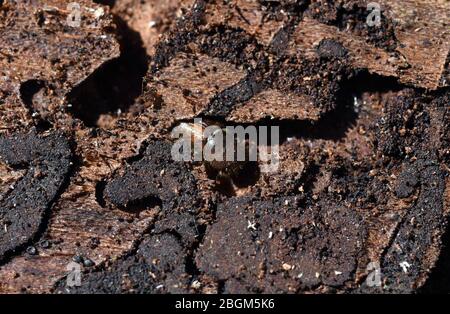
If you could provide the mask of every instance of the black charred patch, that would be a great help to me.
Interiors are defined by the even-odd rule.
[[[60,293],[91,294],[94,293],[137,293],[141,294],[146,293],[185,293],[189,280],[189,276],[185,272],[185,252],[182,246],[176,237],[168,233],[163,234],[148,236],[140,243],[135,253],[103,267],[82,274],[82,279],[81,286],[77,287],[71,287],[67,285],[65,279],[59,281],[56,285],[55,290]]]
[[[151,141],[143,154],[143,157],[139,160],[126,167],[124,173],[113,178],[107,184],[105,190],[105,195],[108,200],[118,207],[128,210],[142,210],[159,205],[165,210],[169,210],[177,208],[178,210],[194,208],[198,201],[197,196],[195,179],[189,171],[184,161],[176,162],[172,160],[171,153],[171,143],[163,141]]]
[[[163,218],[157,221],[152,231],[154,233],[161,233],[168,232],[174,234],[179,237],[185,246],[188,247],[195,243],[200,236],[200,232],[201,226],[198,226],[195,216],[189,213],[176,213],[176,212],[167,215]]]
[[[358,214],[352,210],[324,203],[316,208],[308,210],[301,207],[296,197],[277,198],[267,201],[236,197],[219,206],[217,223],[208,228],[203,242],[196,257],[197,264],[200,270],[215,277],[220,281],[225,281],[224,293],[243,291],[276,293],[290,289],[295,292],[300,289],[310,289],[322,284],[334,287],[342,287],[344,283],[352,278],[356,267],[356,263],[366,234],[364,225]],[[339,276],[334,272],[339,270]]]
[[[334,40],[330,39],[323,39],[319,44],[317,48],[317,52],[320,57],[329,59],[330,58],[344,58],[347,54],[348,52],[346,48],[340,43]]]
[[[2,232],[0,232],[0,260],[23,249],[26,244],[33,240],[39,232],[47,212],[66,180],[69,172],[72,153],[67,139],[60,132],[53,132],[47,136],[39,135],[33,131],[28,134],[16,134],[0,137],[0,157],[9,165],[14,168],[26,168],[26,173],[23,178],[16,182],[13,188],[0,198],[0,220],[2,224]]]
[[[238,65],[244,65],[251,68],[252,60],[255,65],[261,57],[262,47],[254,37],[242,30],[229,28],[222,25],[213,28],[200,35],[197,39],[201,52],[220,59],[227,62]]]
[[[415,282],[423,275],[426,252],[435,244],[435,233],[443,233],[443,228],[446,224],[443,205],[443,196],[445,185],[445,174],[440,168],[435,152],[429,152],[419,151],[413,167],[415,174],[419,181],[420,194],[415,204],[409,210],[406,216],[400,226],[392,243],[384,257],[382,265],[383,273],[386,278],[386,284],[391,291],[406,293],[414,291],[415,287]]]

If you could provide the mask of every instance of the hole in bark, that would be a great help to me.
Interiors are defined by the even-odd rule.
[[[112,6],[113,8],[116,2],[116,0],[94,0],[93,2],[100,4],[107,5],[112,8]]]
[[[148,57],[139,33],[132,31],[121,18],[115,17],[114,19],[118,29],[118,36],[121,52],[121,56],[104,64],[99,68],[88,78],[75,88],[68,94],[67,98],[72,107],[72,114],[81,120],[88,126],[92,127],[97,126],[98,119],[103,114],[118,114],[121,112],[127,111],[129,107],[133,105],[135,100],[142,92],[143,78],[148,70]]]
[[[32,111],[34,111],[33,99],[36,94],[45,87],[45,82],[41,80],[29,80],[21,84],[20,89],[20,96],[23,103]]]
[[[95,191],[95,195],[97,202],[101,207],[105,207],[106,205],[106,203],[104,199],[104,191],[106,187],[106,181],[102,180],[103,181],[99,181],[96,185]]]

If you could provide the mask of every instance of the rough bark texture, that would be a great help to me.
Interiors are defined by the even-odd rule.
[[[445,1],[381,1],[380,26],[368,26],[366,2],[360,1],[245,0],[97,1],[80,0],[81,18],[79,27],[67,22],[75,12],[64,0],[0,0],[0,292],[63,293],[386,293],[447,292],[450,280],[448,216],[450,212],[450,174],[449,3]],[[279,171],[268,174],[261,171],[262,163],[226,166],[172,161],[170,131],[181,122],[188,123],[199,117],[210,125],[280,126]],[[66,279],[75,262],[82,271],[81,286],[69,287]],[[370,285],[374,269],[369,265],[380,265],[381,285]],[[226,176],[227,168],[240,172]]]

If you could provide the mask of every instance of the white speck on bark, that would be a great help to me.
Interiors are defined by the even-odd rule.
[[[399,264],[402,269],[404,273],[407,273],[409,268],[412,266],[406,261],[404,261]]]

